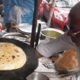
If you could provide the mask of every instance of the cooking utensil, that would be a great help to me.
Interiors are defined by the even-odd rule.
[[[35,72],[33,73],[27,77],[27,80],[49,80],[49,78],[45,75],[38,72]]]
[[[31,34],[32,30],[32,25],[27,23],[22,23],[16,26],[18,27],[16,28],[18,32],[25,34]],[[37,26],[36,33],[38,29],[38,28]]]
[[[33,26],[27,23],[23,23],[23,24],[16,25],[19,26],[17,28],[18,32],[25,34],[31,34],[32,27]]]
[[[40,35],[41,28],[41,24],[39,24],[38,29],[36,36],[36,41],[35,48],[38,44]]]
[[[25,77],[32,73],[37,66],[38,64],[37,57],[36,59],[35,53],[33,49],[33,48],[30,47],[30,46],[23,42],[18,40],[5,38],[0,38],[0,43],[7,42],[12,43],[22,48],[28,58],[28,59],[24,66],[21,68],[13,70],[6,70],[2,71],[1,69],[0,74],[0,78],[3,80],[17,80],[15,79],[20,80],[25,80]]]
[[[44,37],[55,39],[56,39],[62,35],[63,33],[64,35],[64,32],[60,30],[51,28],[46,28],[42,30],[41,33]]]
[[[10,32],[5,34],[1,37],[6,38],[10,38],[19,40],[25,42],[30,43],[31,37],[30,39],[30,35],[24,35],[20,33],[16,32]]]

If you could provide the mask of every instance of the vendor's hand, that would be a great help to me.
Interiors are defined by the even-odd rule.
[[[80,39],[75,37],[71,37],[72,41],[79,47],[80,47]]]
[[[72,32],[70,32],[68,33],[72,40],[76,45],[80,47],[80,34],[75,34]]]

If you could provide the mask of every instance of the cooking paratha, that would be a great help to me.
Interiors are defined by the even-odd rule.
[[[24,50],[23,52],[22,48],[19,47],[12,43],[0,43],[0,70],[12,70],[17,69],[23,67],[27,60],[27,55],[26,57]]]

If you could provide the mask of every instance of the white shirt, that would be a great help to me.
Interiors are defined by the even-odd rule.
[[[38,48],[36,48],[39,53],[45,57],[49,57],[57,53],[61,52],[65,50],[67,50],[71,48],[76,48],[77,50],[77,45],[76,47],[75,43],[73,43],[70,37],[66,34],[63,35],[57,39],[53,40],[54,39],[50,40],[48,39],[47,41],[47,39],[41,42],[37,47]]]

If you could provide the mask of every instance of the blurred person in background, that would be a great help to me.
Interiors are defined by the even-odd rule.
[[[16,27],[16,23],[17,24],[25,23],[32,24],[33,17],[34,7],[34,0],[3,0],[4,8],[4,22],[6,29],[7,27],[7,32],[11,31],[10,30],[10,28],[15,28]]]
[[[2,32],[3,26],[2,21],[3,23],[3,18],[2,20],[3,14],[3,0],[0,0],[0,32]]]

